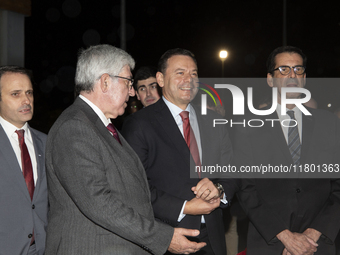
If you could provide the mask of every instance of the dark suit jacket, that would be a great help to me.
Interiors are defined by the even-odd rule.
[[[173,226],[198,229],[200,228],[201,216],[186,215],[180,223],[177,221],[182,207],[185,200],[191,200],[195,195],[190,189],[197,184],[200,179],[194,178],[190,178],[190,166],[192,170],[195,164],[192,158],[188,147],[170,111],[163,100],[161,98],[158,102],[143,109],[129,116],[124,122],[122,134],[136,152],[140,158],[146,171],[152,195],[152,203],[155,215],[159,219]],[[226,165],[230,162],[232,155],[231,143],[229,139],[227,130],[222,126],[212,129],[212,119],[222,117],[211,111],[205,116],[200,116],[200,111],[196,109],[196,113],[200,131],[202,150],[202,165],[206,166],[219,164]],[[206,224],[210,241],[216,255],[222,254],[225,255],[225,244],[223,224],[220,207],[209,215],[205,215]],[[224,187],[228,199],[231,199],[236,189],[236,182],[233,180],[214,180],[214,182],[220,182]],[[204,175],[211,178],[208,174]]]
[[[150,200],[150,194],[144,169],[138,157],[120,134],[121,145],[116,141],[90,106],[78,97],[72,106],[65,110],[52,127],[48,136],[46,156],[46,162],[50,204],[49,224],[47,232],[46,254],[117,254],[121,255],[130,254],[161,254],[165,253],[170,243],[174,229],[163,223],[155,221]]]
[[[45,169],[45,153],[46,135],[34,129],[30,128],[36,156],[38,178],[36,184],[32,202],[19,163],[8,138],[1,125],[0,126],[0,206],[0,255],[6,255],[11,254],[16,255],[23,254],[27,254],[31,240],[28,236],[34,231],[37,254],[41,255],[44,254],[47,222],[48,202],[46,176]]]
[[[243,179],[243,190],[239,194],[239,199],[251,221],[248,234],[247,254],[255,254],[270,255],[281,254],[284,248],[281,242],[275,236],[285,229],[301,233],[308,228],[314,228],[323,234],[319,241],[318,254],[334,254],[334,240],[339,230],[340,224],[340,179],[309,179],[298,178],[294,179]],[[260,128],[244,127],[237,125],[233,130],[233,142],[235,157],[235,162],[238,166],[245,165],[254,166],[267,165],[276,166],[293,164],[292,160],[281,126],[277,121],[273,128],[270,122],[266,122],[264,126]],[[303,116],[302,123],[302,134],[301,165],[308,164],[340,164],[339,146],[340,140],[340,129],[339,120],[332,114],[326,111],[309,109],[313,116]],[[269,116],[257,116],[247,115],[244,119],[278,119],[276,112]]]

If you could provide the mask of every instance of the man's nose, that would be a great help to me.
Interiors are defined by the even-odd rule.
[[[148,86],[146,89],[146,94],[147,96],[151,95],[151,90]]]
[[[293,68],[291,68],[291,70],[288,76],[290,77],[288,78],[296,78],[296,74]]]
[[[129,96],[131,97],[135,96],[135,91],[133,86],[129,91]]]
[[[25,104],[30,104],[32,101],[32,97],[30,95],[26,94],[23,96],[23,100],[22,103]]]
[[[192,81],[192,77],[190,73],[186,73],[184,77],[185,81],[190,82]]]

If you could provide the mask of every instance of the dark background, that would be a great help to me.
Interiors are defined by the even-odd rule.
[[[266,59],[273,49],[282,45],[283,9],[283,0],[273,1],[237,1],[141,0],[126,0],[127,43],[126,50],[136,59],[136,68],[143,65],[157,65],[158,59],[167,49],[179,47],[191,50],[197,58],[200,77],[221,77],[221,61],[218,56],[220,49],[225,49],[230,53],[225,62],[224,77],[266,77]],[[75,0],[32,0],[32,15],[25,20],[25,66],[33,71],[35,83],[35,116],[31,125],[43,131],[47,132],[59,114],[73,102],[74,96],[73,92],[75,68],[79,49],[98,44],[109,44],[120,47],[120,0],[103,0],[91,1]],[[287,44],[301,48],[308,57],[307,77],[340,77],[340,9],[336,1],[325,1],[307,0],[295,1],[287,0]],[[317,100],[320,108],[333,111],[339,104],[340,89],[336,86],[325,86],[321,84],[310,89],[313,98]],[[269,93],[266,84],[257,95]],[[333,107],[326,107],[329,102]]]

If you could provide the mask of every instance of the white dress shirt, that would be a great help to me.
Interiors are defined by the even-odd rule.
[[[6,134],[12,146],[12,148],[17,158],[20,167],[22,172],[22,170],[21,149],[19,143],[18,134],[14,131],[22,129],[25,131],[24,134],[24,139],[31,159],[33,174],[34,182],[35,186],[38,178],[37,165],[37,163],[36,156],[33,142],[30,130],[29,130],[27,122],[25,123],[23,127],[19,128],[18,128],[9,122],[4,119],[0,116],[0,123]]]
[[[201,162],[202,162],[202,151],[201,144],[200,135],[197,118],[196,113],[194,109],[191,105],[192,104],[188,104],[187,108],[183,111],[188,111],[189,113],[189,117],[190,125],[193,130],[197,144],[199,152],[199,154]],[[170,102],[163,96],[162,98],[169,109],[181,133],[184,139],[183,125],[183,122],[181,117],[180,114],[183,110],[177,106]],[[178,218],[178,222],[179,222],[187,215],[183,213],[187,200],[185,200]],[[229,203],[228,202],[224,193],[223,198],[223,199],[220,200],[225,204]],[[201,222],[205,224],[205,220],[203,214]]]

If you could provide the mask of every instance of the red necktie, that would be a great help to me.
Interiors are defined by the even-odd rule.
[[[19,144],[21,151],[22,169],[25,181],[32,201],[33,198],[34,190],[35,187],[34,184],[33,172],[31,160],[24,138],[24,130],[20,129],[22,130],[17,130],[15,131],[18,135]],[[30,244],[32,244],[35,240],[34,234],[34,230],[33,230]]]
[[[180,114],[181,117],[183,122],[183,131],[185,140],[190,150],[192,156],[196,165],[197,166],[201,166],[201,160],[200,162],[199,152],[196,140],[194,134],[194,133],[190,125],[189,116],[189,112],[187,111],[182,111]],[[199,170],[198,173],[199,178],[201,178],[201,173]]]
[[[117,132],[116,129],[112,123],[111,123],[109,124],[108,124],[107,128],[112,134],[117,141],[121,144],[121,141],[120,140]]]
[[[32,201],[35,186],[34,188],[34,182],[32,165],[31,160],[24,138],[24,130],[20,129],[22,130],[18,130],[14,131],[18,134],[19,142],[19,144],[21,151],[22,169],[25,181]]]

